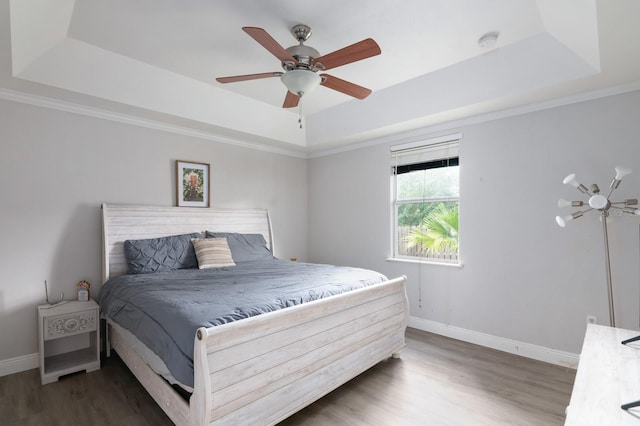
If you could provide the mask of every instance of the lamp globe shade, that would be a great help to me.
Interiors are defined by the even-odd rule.
[[[578,188],[580,184],[576,179],[576,175],[573,173],[569,175],[563,180],[564,185],[565,184],[568,184]]]
[[[560,199],[557,204],[559,208],[569,207],[572,206],[572,202],[565,199]]]
[[[632,172],[631,169],[624,167],[620,166],[616,166],[615,168],[616,174],[615,179],[617,180],[621,180]]]

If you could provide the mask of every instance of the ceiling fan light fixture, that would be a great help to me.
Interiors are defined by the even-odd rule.
[[[289,91],[299,96],[310,93],[312,91],[321,83],[322,79],[317,73],[309,70],[294,69],[287,72],[281,76],[281,80]]]

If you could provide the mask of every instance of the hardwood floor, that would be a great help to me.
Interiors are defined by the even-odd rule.
[[[358,426],[375,425],[563,425],[564,411],[569,402],[575,375],[575,371],[413,329],[407,329],[407,345],[400,359],[390,359],[380,364],[283,422],[281,426],[305,425],[312,426],[333,424]]]
[[[576,371],[481,347],[409,328],[406,347],[400,359],[388,359],[283,422],[280,426],[360,425],[364,426],[431,425],[563,425],[564,411],[569,402]],[[172,425],[170,421],[116,356],[103,361],[101,370],[89,374],[81,373],[68,376],[53,384],[41,386],[38,370],[32,370],[0,378],[0,425],[155,425]]]

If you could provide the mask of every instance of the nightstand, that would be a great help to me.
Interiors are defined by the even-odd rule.
[[[90,372],[100,369],[99,307],[95,301],[91,300],[85,302],[71,301],[57,305],[38,305],[39,351],[41,381],[43,385],[57,381],[60,376],[84,370]]]

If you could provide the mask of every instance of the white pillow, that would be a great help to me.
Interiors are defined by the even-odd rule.
[[[210,238],[206,239],[194,238],[191,240],[194,247],[199,269],[215,268],[235,266],[226,238]]]

